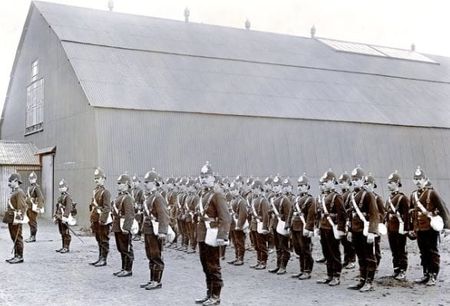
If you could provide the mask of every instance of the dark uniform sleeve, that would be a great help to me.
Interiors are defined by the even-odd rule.
[[[345,230],[346,216],[346,212],[345,210],[343,197],[341,195],[337,194],[335,197],[334,202],[335,211],[336,215],[336,221],[337,229],[344,232]]]
[[[366,218],[369,223],[369,233],[378,234],[379,214],[376,201],[374,196],[372,193],[368,192],[366,195],[365,199],[367,207],[367,212],[368,216],[366,216]]]
[[[63,217],[68,218],[71,212],[72,208],[72,200],[70,195],[68,194],[67,194],[64,201],[63,206],[64,204],[64,212]]]
[[[109,191],[105,189],[102,195],[102,197],[101,201],[102,201],[100,210],[101,208],[100,222],[105,223],[107,222],[108,216],[111,211],[111,195]],[[101,204],[99,203],[98,203],[99,205]]]
[[[404,231],[409,231],[411,227],[410,217],[410,203],[408,199],[405,195],[402,195],[400,199],[399,198],[400,203],[398,203],[398,207],[397,210],[399,213],[404,223]]]
[[[244,201],[243,199],[239,201],[239,205],[238,210],[239,214],[238,217],[237,224],[236,226],[242,230],[245,223],[247,219],[247,206],[245,200]]]
[[[231,223],[231,217],[229,213],[227,203],[225,198],[223,194],[221,193],[216,193],[216,194],[212,200],[214,202],[215,208],[217,212],[218,222],[218,230],[217,239],[220,239],[227,240],[229,235],[229,231]]]
[[[292,204],[291,200],[287,197],[283,197],[280,206],[280,216],[281,220],[286,222],[287,219],[290,211],[293,205]],[[287,226],[287,223],[286,224]]]
[[[34,192],[34,196],[36,199],[36,203],[34,204],[37,204],[38,208],[43,208],[44,204],[44,199],[42,191],[40,187],[41,186],[36,185]]]
[[[125,199],[123,200],[122,207],[122,211],[124,219],[123,230],[128,231],[132,230],[131,229],[135,214],[134,211],[134,203],[132,197],[128,195],[125,195]]]
[[[269,210],[269,204],[268,200],[264,198],[261,202],[260,205],[260,209],[259,207],[261,219],[263,223],[263,230],[268,230],[269,228],[270,219]]]
[[[308,202],[306,218],[305,217],[306,224],[305,228],[310,231],[313,231],[316,220],[316,202],[314,198],[312,197],[310,197]]]
[[[292,224],[293,212],[294,214],[295,202],[294,205],[291,205],[291,209],[290,207],[289,212],[286,219],[286,227],[291,227]]]
[[[161,234],[167,234],[168,230],[169,220],[169,215],[168,211],[167,204],[164,198],[161,195],[156,198],[154,205],[155,216],[159,224],[158,229],[158,233]]]
[[[430,201],[434,204],[435,210],[433,213],[440,216],[443,220],[444,224],[444,228],[448,229],[450,226],[450,219],[449,212],[445,204],[442,199],[435,190],[430,190],[431,194],[430,195]]]

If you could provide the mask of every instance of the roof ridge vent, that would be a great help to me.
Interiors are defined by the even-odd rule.
[[[189,8],[187,6],[184,11],[185,22],[187,23],[189,22],[190,12]]]

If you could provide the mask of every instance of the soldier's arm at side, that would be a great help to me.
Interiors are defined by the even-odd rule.
[[[227,204],[224,195],[220,193],[217,193],[212,200],[215,204],[216,212],[217,210],[218,222],[218,230],[217,239],[227,240],[231,223],[231,217],[229,213]]]
[[[169,215],[167,207],[167,204],[165,200],[162,196],[159,196],[156,200],[155,202],[156,216],[159,223],[158,232],[160,234],[167,234],[168,230],[169,220]]]
[[[245,202],[246,201],[241,200],[240,202],[239,200],[239,212],[238,221],[236,226],[241,229],[243,229],[243,227],[247,219],[247,206]]]
[[[311,197],[309,206],[307,210],[306,224],[305,228],[310,231],[313,231],[316,220],[315,221],[316,215],[316,203],[314,199],[314,198]]]
[[[365,218],[369,218],[369,229],[369,233],[378,234],[379,214],[377,204],[374,195],[370,193],[367,193],[366,198],[368,210],[368,216]]]

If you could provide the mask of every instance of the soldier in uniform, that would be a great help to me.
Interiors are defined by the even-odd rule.
[[[282,234],[277,231],[278,222],[286,222],[290,210],[292,206],[292,202],[288,196],[290,182],[286,178],[282,183],[280,178],[276,176],[273,181],[273,191],[276,195],[272,198],[271,205],[272,212],[274,213],[273,225],[272,229],[274,234],[274,239],[277,256],[277,266],[269,270],[270,273],[275,273],[279,275],[285,274],[287,264],[290,258],[289,241],[289,234]]]
[[[196,224],[197,222],[196,209],[199,201],[199,197],[196,193],[195,186],[195,181],[191,178],[189,178],[186,185],[187,190],[186,191],[187,193],[184,201],[185,211],[185,226],[188,243],[186,253],[191,254],[196,252],[197,241],[196,238]]]
[[[127,277],[132,276],[132,269],[134,257],[132,242],[132,237],[131,230],[135,216],[133,199],[128,191],[131,187],[131,178],[126,174],[122,174],[117,178],[118,188],[118,195],[115,200],[112,208],[113,216],[112,231],[115,235],[116,245],[121,257],[122,266],[120,271],[114,272],[113,275],[119,277]]]
[[[20,184],[22,184],[20,174],[14,173],[10,175],[8,181],[8,185],[11,189],[11,193],[9,197],[8,202],[7,209],[3,218],[3,223],[8,224],[8,228],[10,235],[11,240],[13,241],[14,247],[14,257],[6,260],[7,263],[14,264],[23,263],[23,248],[22,225],[27,208],[25,192],[20,188]]]
[[[274,194],[273,195],[272,188],[272,184],[273,180],[272,177],[267,177],[264,181],[264,190],[263,195],[266,200],[270,203],[270,201]],[[269,230],[269,233],[268,232],[267,237],[268,253],[270,254],[274,252],[274,248],[275,248],[274,244],[274,240],[272,231]],[[269,229],[271,228],[272,219],[273,215],[269,213]],[[269,211],[270,213],[270,204],[269,206]]]
[[[352,192],[351,189],[351,179],[347,172],[343,172],[338,179],[339,186],[340,188],[344,203],[344,207],[346,212],[346,228],[350,227],[349,223],[348,214],[351,210],[350,196]],[[343,268],[347,269],[351,269],[355,268],[356,254],[353,246],[351,242],[346,239],[341,239],[340,241],[343,247],[344,253],[344,257]]]
[[[137,234],[133,237],[133,241],[140,241],[141,239],[141,232],[143,220],[143,211],[144,193],[142,189],[140,187],[140,180],[136,174],[132,178],[132,182],[131,195],[134,201],[135,209],[135,218],[138,223],[139,227],[139,230]]]
[[[335,173],[330,169],[323,174],[323,176],[319,180],[323,187],[323,196],[319,198],[319,203],[317,204],[320,215],[320,219],[319,224],[322,249],[323,254],[326,260],[327,272],[327,277],[316,282],[322,284],[327,284],[330,286],[336,286],[340,284],[340,276],[342,268],[341,257],[339,246],[340,242],[339,241],[345,234],[345,210],[342,196],[336,192],[335,188],[337,183]]]
[[[374,248],[375,238],[378,233],[379,214],[375,197],[371,192],[363,189],[365,173],[363,169],[358,166],[351,172],[352,184],[354,187],[354,192],[351,196],[352,209],[350,217],[351,227],[347,238],[352,240],[358,259],[360,274],[359,279],[357,283],[348,287],[350,289],[357,290],[365,292],[374,290],[373,286],[373,282],[377,266],[377,262]]]
[[[95,189],[93,191],[93,195],[90,206],[90,219],[92,232],[94,233],[98,246],[99,254],[97,260],[88,264],[98,267],[106,266],[107,262],[107,258],[109,251],[109,234],[112,221],[111,208],[111,194],[104,186],[106,179],[104,172],[100,167],[94,170],[94,181],[96,185]]]
[[[244,265],[245,243],[245,238],[246,238],[244,226],[247,222],[248,225],[247,216],[247,203],[240,194],[235,183],[233,182],[230,187],[231,201],[230,200],[231,212],[231,224],[230,231],[231,241],[233,242],[235,250],[235,259],[227,263],[234,265],[239,266]]]
[[[206,296],[195,301],[197,304],[210,305],[216,305],[220,304],[220,296],[223,285],[220,263],[220,251],[219,247],[224,245],[229,241],[225,241],[229,235],[228,231],[230,227],[231,219],[228,209],[225,197],[222,193],[216,192],[213,190],[215,178],[210,165],[208,162],[201,168],[200,177],[200,181],[203,187],[202,196],[198,208],[199,221],[197,227],[197,238],[199,246],[199,250],[200,260],[205,274],[207,290]],[[217,228],[216,246],[208,245],[205,240],[207,233],[207,225],[211,228]]]
[[[439,231],[432,227],[431,219],[439,216],[444,220],[448,220],[448,216],[441,198],[437,192],[432,187],[424,171],[419,166],[414,173],[413,180],[418,189],[412,193],[411,198],[412,207],[414,208],[412,218],[413,220],[414,232],[417,237],[417,241],[420,252],[421,262],[423,269],[423,276],[414,282],[421,284],[425,284],[428,286],[434,286],[436,283],[436,279],[440,269],[440,256],[438,247]],[[430,186],[426,187],[428,183]]]
[[[40,187],[37,183],[37,176],[35,172],[32,172],[29,176],[30,185],[27,190],[26,199],[28,206],[27,213],[28,219],[29,217],[30,237],[24,241],[30,243],[36,241],[37,225],[37,219],[38,213],[43,211],[44,203],[44,198]]]
[[[179,180],[179,191],[177,197],[177,223],[181,238],[181,245],[176,249],[182,251],[187,251],[188,249],[189,237],[187,231],[185,219],[186,219],[186,211],[185,200],[187,196],[187,186],[186,188],[187,181],[186,177]]]
[[[150,281],[139,286],[148,290],[158,289],[162,287],[161,281],[164,268],[164,262],[162,256],[162,249],[166,239],[169,223],[169,215],[165,198],[157,191],[161,181],[159,176],[153,168],[152,171],[147,172],[144,178],[146,193],[145,191],[144,212],[144,220],[142,232],[144,233],[145,248],[147,257],[149,261],[150,277]],[[157,228],[154,227],[158,224]]]
[[[314,261],[312,257],[312,244],[311,239],[314,233],[314,227],[316,216],[316,206],[314,197],[308,193],[310,186],[308,177],[304,173],[297,181],[298,194],[290,211],[287,223],[289,226],[292,233],[292,238],[294,249],[298,256],[299,254],[300,272],[292,275],[293,278],[297,278],[301,280],[310,279]]]
[[[380,195],[379,195],[374,191],[377,186],[375,180],[375,179],[371,173],[369,173],[365,178],[364,186],[363,186],[366,191],[372,192],[375,198],[375,201],[377,205],[377,208],[379,216],[379,223],[384,223],[385,215],[385,210],[383,201]],[[375,237],[374,243],[375,247],[375,255],[377,263],[377,269],[379,265],[381,260],[381,234],[379,233],[380,234]]]
[[[176,246],[177,244],[177,240],[179,233],[178,227],[177,224],[177,190],[175,184],[175,179],[172,177],[166,179],[166,189],[167,187],[166,201],[168,204],[169,215],[170,221],[170,225],[175,233],[175,238],[172,243],[170,241],[168,247]]]
[[[67,253],[70,251],[70,247],[71,237],[68,222],[69,215],[71,214],[73,205],[72,199],[68,191],[68,185],[63,178],[59,183],[58,187],[61,194],[60,195],[57,201],[56,208],[54,215],[54,220],[58,225],[59,232],[62,238],[62,248],[55,250],[61,254]]]
[[[409,231],[410,219],[409,211],[410,207],[410,203],[408,197],[400,191],[401,186],[401,179],[396,170],[388,178],[387,184],[390,194],[386,202],[385,209],[387,213],[385,218],[387,226],[389,244],[392,254],[392,260],[394,271],[392,277],[402,281],[406,279],[406,272],[408,265],[408,257],[406,248],[407,236],[407,232]]]

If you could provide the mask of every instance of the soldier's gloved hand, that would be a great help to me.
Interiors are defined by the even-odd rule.
[[[375,238],[375,234],[371,233],[368,233],[367,238],[367,242],[368,244],[372,244],[373,243]]]
[[[261,233],[261,234],[265,235],[269,234],[269,230],[265,229],[263,229]]]
[[[224,239],[217,239],[217,245],[220,246],[224,246],[226,243]]]
[[[314,231],[314,235],[316,236],[320,236],[320,230],[317,228],[315,228]]]
[[[347,241],[352,242],[352,232],[348,232],[346,237]]]
[[[337,233],[338,233],[340,237],[345,237],[345,232],[344,232],[340,230],[338,230]]]
[[[313,237],[314,233],[315,232],[305,229],[303,232],[303,236],[306,237],[310,238]]]
[[[241,228],[236,226],[235,229],[235,230],[240,231],[241,229]]]
[[[158,240],[159,240],[164,243],[166,241],[167,235],[162,233],[159,233],[158,236]]]

